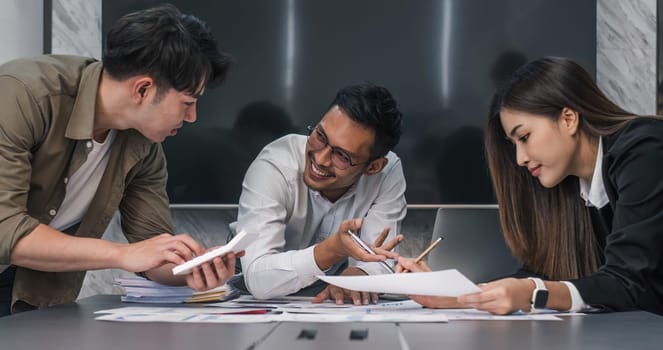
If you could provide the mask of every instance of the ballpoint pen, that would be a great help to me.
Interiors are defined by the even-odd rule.
[[[347,231],[351,239],[360,246],[363,250],[372,255],[377,255],[369,246],[358,237],[355,233],[350,230]],[[386,269],[391,273],[395,273],[392,267],[384,261],[380,261],[379,263]]]

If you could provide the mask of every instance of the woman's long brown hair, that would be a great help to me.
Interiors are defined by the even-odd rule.
[[[517,164],[514,145],[507,139],[500,120],[500,112],[505,109],[539,115],[555,120],[560,117],[563,108],[567,107],[579,113],[580,119],[580,132],[593,139],[614,133],[637,116],[622,109],[612,102],[602,93],[588,73],[577,63],[565,58],[545,57],[530,62],[519,68],[503,86],[494,95],[485,133],[485,144],[488,162],[500,210],[500,217],[505,239],[513,254],[533,271],[554,280],[572,279],[588,275],[599,268],[599,253],[588,209],[579,195],[578,177],[569,176],[553,188],[545,188],[524,168]]]

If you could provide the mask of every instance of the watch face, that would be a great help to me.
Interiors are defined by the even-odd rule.
[[[538,309],[544,309],[546,306],[549,294],[548,290],[537,289],[535,293],[533,308]]]

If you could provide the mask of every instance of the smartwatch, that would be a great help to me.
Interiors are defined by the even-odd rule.
[[[539,278],[527,277],[535,283],[535,288],[532,294],[531,303],[531,312],[541,311],[546,308],[547,300],[548,302],[549,293],[543,281]]]

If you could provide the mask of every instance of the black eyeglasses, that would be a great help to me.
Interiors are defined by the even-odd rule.
[[[311,151],[319,151],[329,146],[331,149],[331,161],[333,166],[341,170],[347,169],[347,168],[370,162],[373,159],[369,159],[367,162],[353,163],[351,157],[347,152],[335,146],[329,145],[326,135],[316,127],[308,126],[307,129],[309,132],[308,143]]]

